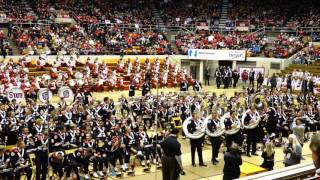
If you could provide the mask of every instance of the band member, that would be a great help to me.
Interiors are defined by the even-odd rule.
[[[202,90],[202,85],[200,81],[198,80],[196,80],[193,84],[193,90],[196,91],[200,91],[200,87]]]
[[[246,152],[248,157],[250,157],[250,151],[252,147],[252,151],[251,154],[257,156],[256,151],[256,146],[258,139],[258,135],[257,137],[258,132],[258,128],[257,126],[253,128],[247,128],[247,152]],[[245,113],[244,121],[243,124],[245,127],[253,123],[254,123],[259,120],[260,117],[258,113],[255,109],[256,108],[252,107]]]
[[[25,148],[25,143],[22,141],[18,141],[17,146],[11,150],[10,156],[10,163],[13,165],[14,169],[15,178],[16,180],[20,180],[21,174],[21,172],[25,171],[27,178],[27,180],[31,180],[32,173],[32,169],[28,166],[30,165],[29,159],[29,156]]]
[[[135,83],[131,83],[130,87],[129,88],[129,97],[131,97],[135,96],[135,88],[136,88],[134,84]]]
[[[211,68],[207,67],[205,73],[205,85],[211,86],[210,85],[210,69]]]
[[[240,75],[237,70],[234,70],[232,73],[233,83],[233,87],[234,89],[237,85],[237,83],[240,77]]]
[[[186,81],[182,81],[180,85],[180,91],[188,91],[188,83]]]
[[[201,166],[206,166],[203,161],[202,154],[202,145],[204,140],[204,136],[201,137],[196,139],[191,139],[190,137],[191,150],[192,166],[194,167],[196,166],[195,161],[195,151],[197,150],[199,162],[200,167]],[[202,131],[200,130],[204,127],[202,127],[202,121],[200,121],[200,117],[198,115],[194,114],[192,114],[192,121],[191,119],[187,127],[189,133],[193,134],[194,133],[198,131]]]
[[[220,136],[212,137],[210,135],[210,140],[212,147],[212,156],[211,161],[214,166],[218,161],[217,159],[219,151],[221,144],[221,134]],[[223,124],[220,121],[220,117],[219,119],[218,113],[214,112],[213,112],[210,119],[209,118],[207,126],[208,128],[211,132],[214,132],[221,128],[222,128]]]
[[[11,170],[12,166],[9,162],[10,162],[10,151],[5,151],[5,147],[4,145],[0,145],[0,167],[1,177],[5,179],[3,180],[9,180],[13,179],[13,174]]]
[[[249,85],[252,85],[254,88],[255,71],[254,72],[252,68],[249,73]]]
[[[228,150],[229,152],[232,142],[238,143],[236,144],[241,145],[242,143],[242,139],[240,131],[240,124],[241,124],[239,120],[236,116],[236,114],[234,111],[230,111],[230,114],[225,118],[224,123],[226,131],[230,130],[230,131],[234,131],[232,133],[228,133],[226,132],[226,142],[227,152]]]
[[[215,73],[216,81],[216,85],[218,89],[219,89],[222,82],[221,83],[222,79],[222,75],[220,71],[221,70],[217,68]]]
[[[186,99],[180,106],[180,108],[179,106],[181,114],[180,117],[182,121],[182,123],[186,120],[189,115],[189,110],[190,112],[189,108],[189,106]],[[183,137],[181,138],[185,139],[186,137],[184,131],[182,131],[182,135]]]
[[[39,180],[41,179],[44,180],[46,179],[48,167],[48,144],[49,146],[48,139],[48,133],[46,132],[42,133],[44,134],[37,135],[35,143],[36,149],[35,153],[36,159],[35,158],[36,164],[36,179]]]
[[[51,156],[49,160],[50,162],[51,168],[52,166],[53,173],[58,175],[60,179],[63,177],[64,173],[63,169],[67,166],[67,160],[65,154],[61,151],[57,151],[59,152],[54,152]]]
[[[148,94],[150,90],[150,86],[149,86],[148,82],[146,82],[143,84],[142,91],[142,96],[144,96]]]

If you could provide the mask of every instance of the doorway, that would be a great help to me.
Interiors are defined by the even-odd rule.
[[[232,61],[219,61],[219,66],[223,66],[228,67],[228,65],[231,69],[232,67]]]

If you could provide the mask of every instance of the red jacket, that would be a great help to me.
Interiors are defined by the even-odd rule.
[[[247,72],[243,72],[241,75],[241,79],[245,81],[248,80],[248,73]]]

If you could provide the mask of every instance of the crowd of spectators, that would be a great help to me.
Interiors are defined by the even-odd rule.
[[[249,21],[251,25],[257,26],[260,25],[275,26],[279,26],[283,27],[286,26],[294,28],[294,27],[319,26],[319,11],[317,8],[320,2],[313,0],[302,3],[297,0],[292,1],[286,0],[257,1],[251,0],[231,0],[232,7],[229,11],[229,25],[235,25],[234,21],[241,20],[245,20]]]
[[[306,65],[315,63],[320,61],[320,48],[318,47],[306,47],[301,51],[293,61],[294,64],[306,64]]]
[[[13,29],[13,36],[17,44],[21,49],[24,54],[56,54],[61,51],[65,54],[69,54],[72,50],[77,49],[79,54],[170,54],[170,46],[164,34],[155,30],[130,28],[122,28],[116,25],[110,26],[96,26],[86,29],[78,25],[66,26],[56,24],[46,28],[45,29],[35,26],[28,28],[23,28],[16,25]]]
[[[190,34],[192,33],[187,34],[181,33],[183,32],[178,33],[175,39],[176,41],[176,45],[181,53],[186,54],[189,48],[200,49],[246,49],[250,51],[252,56],[259,54],[263,48],[268,44],[268,40],[264,35],[245,34],[238,32],[231,32],[226,34],[222,34],[218,32],[198,31],[198,34]]]
[[[165,25],[172,26],[177,26],[195,24],[198,22],[204,22],[214,24],[214,21],[219,19],[220,16],[221,0],[213,0],[215,1],[203,0],[198,1],[190,0],[185,1],[181,0],[176,1],[171,1],[159,2],[158,5],[162,15]]]
[[[0,4],[0,10],[3,14],[4,17],[8,19],[13,20],[16,22],[22,22],[33,21],[37,18],[36,14],[34,14],[32,10],[28,4],[24,4],[20,1],[11,0],[7,0],[5,1],[1,1]]]
[[[267,49],[264,51],[264,55],[267,57],[283,58],[287,58],[296,53],[304,47],[306,46],[306,45],[302,37],[293,35],[293,34],[282,33],[277,36],[276,40],[272,43],[272,47]]]

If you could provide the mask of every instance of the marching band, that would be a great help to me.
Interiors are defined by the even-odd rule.
[[[182,132],[184,136],[190,139],[192,160],[192,165],[195,166],[195,151],[197,151],[199,160],[199,166],[206,166],[205,161],[202,156],[202,147],[207,141],[211,143],[212,151],[211,163],[215,164],[219,163],[218,158],[219,150],[224,146],[228,152],[232,143],[237,143],[248,156],[257,154],[257,144],[266,142],[265,138],[274,136],[280,146],[283,141],[293,130],[301,138],[300,124],[304,124],[306,133],[302,132],[302,142],[311,133],[319,129],[320,106],[318,98],[313,95],[297,96],[289,92],[275,91],[260,88],[254,93],[236,93],[229,98],[224,94],[218,96],[200,92],[193,94],[186,92],[180,94],[176,93],[161,94],[158,98],[149,93],[141,97],[121,97],[116,104],[112,98],[105,97],[103,101],[96,101],[89,97],[79,96],[74,102],[68,103],[62,100],[57,107],[47,103],[41,105],[30,99],[25,105],[12,101],[3,100],[0,109],[1,139],[6,146],[17,144],[17,147],[5,151],[1,159],[0,172],[9,179],[14,176],[18,180],[22,172],[26,172],[28,180],[31,176],[30,161],[29,154],[35,154],[36,179],[45,179],[47,175],[47,167],[49,163],[52,167],[53,172],[57,177],[79,175],[78,168],[85,178],[90,178],[88,167],[91,161],[93,165],[92,177],[103,177],[109,173],[121,176],[122,173],[134,174],[136,159],[147,171],[151,164],[160,166],[161,151],[160,146],[170,129],[178,126],[172,119],[176,117],[181,119]],[[162,130],[158,132],[151,131],[157,127]],[[10,171],[3,171],[10,168]]]

